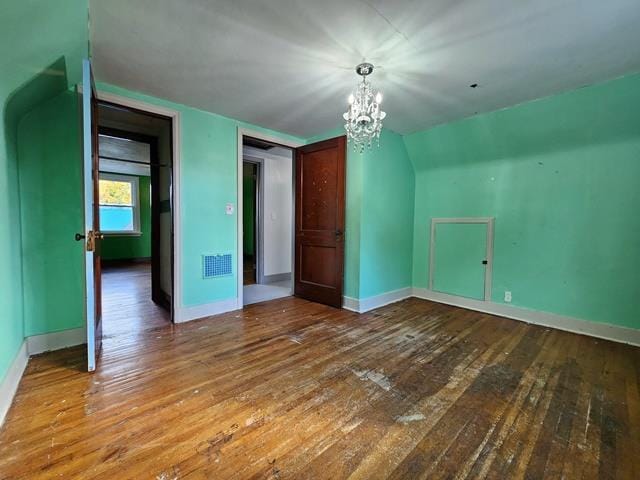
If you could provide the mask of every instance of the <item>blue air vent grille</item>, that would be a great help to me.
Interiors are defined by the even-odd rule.
[[[203,255],[203,279],[212,278],[224,276],[232,274],[232,254],[219,254],[217,255]]]

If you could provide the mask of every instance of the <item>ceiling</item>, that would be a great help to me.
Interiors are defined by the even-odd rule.
[[[91,0],[91,46],[98,80],[295,135],[309,137],[341,125],[341,114],[346,108],[346,98],[359,79],[352,68],[364,59],[377,65],[370,81],[384,93],[385,126],[402,134],[586,85],[640,70],[640,2],[636,0],[289,0],[219,0]]]

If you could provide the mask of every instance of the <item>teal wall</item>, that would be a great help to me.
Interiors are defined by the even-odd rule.
[[[416,172],[416,182],[413,272],[415,287],[428,287],[429,220],[433,217],[492,216],[496,217],[492,301],[502,302],[505,289],[513,292],[514,306],[640,329],[638,302],[640,295],[640,216],[637,212],[640,202],[640,76],[635,75],[438,127],[406,136],[404,140]]]
[[[77,95],[73,92],[65,91],[52,99],[38,105],[21,119],[18,130],[18,154],[21,215],[23,289],[24,307],[24,335],[29,336],[83,326],[83,312],[84,266],[83,243],[74,241],[74,233],[83,231],[81,148],[80,128]]]
[[[347,148],[347,170],[345,236],[345,296],[361,299],[412,286],[412,270],[414,191],[415,180],[412,166],[401,136],[385,128],[382,133],[379,146],[361,153],[354,150],[350,143]],[[341,127],[308,139],[308,143],[343,135],[345,130]]]
[[[360,281],[359,298],[366,298],[402,288],[410,287],[412,282],[412,268],[415,183],[414,171],[401,136],[389,130],[384,130],[381,136],[379,148],[375,147],[363,154],[362,165],[362,191],[360,224]]]
[[[12,0],[2,2],[0,9],[0,31],[4,40],[0,45],[0,103],[1,112],[0,153],[0,266],[0,331],[0,380],[3,379],[23,340],[25,333],[23,314],[22,264],[21,257],[20,196],[18,178],[17,136],[20,119],[34,107],[66,89],[68,79],[73,83],[78,81],[81,69],[80,59],[87,54],[88,35],[87,26],[88,0],[70,0],[63,2],[53,2],[46,0]]]
[[[151,257],[151,212],[150,189],[150,176],[137,176],[139,184],[139,195],[140,227],[141,235],[137,236],[117,235],[106,235],[101,244],[101,258],[105,260],[119,260],[149,258]]]
[[[99,84],[97,89],[177,110],[181,114],[180,205],[182,240],[182,293],[184,306],[199,305],[237,297],[237,274],[234,261],[234,275],[212,279],[202,279],[201,255],[209,253],[232,253],[235,259],[237,255],[237,211],[232,215],[226,215],[224,206],[228,203],[237,204],[237,128],[242,127],[259,131],[286,140],[304,141],[298,138],[241,122],[218,115],[106,84]]]

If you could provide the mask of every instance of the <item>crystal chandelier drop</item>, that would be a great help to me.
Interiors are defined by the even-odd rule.
[[[380,133],[382,129],[382,120],[386,117],[386,113],[380,109],[380,105],[382,101],[382,95],[379,91],[374,95],[372,85],[366,81],[366,77],[372,73],[374,66],[369,63],[362,63],[357,66],[355,70],[358,75],[362,76],[362,82],[358,84],[356,91],[350,95],[348,100],[349,104],[348,111],[343,114],[348,140],[353,143],[355,150],[362,152],[367,148],[370,148],[374,139],[376,139],[378,146]]]

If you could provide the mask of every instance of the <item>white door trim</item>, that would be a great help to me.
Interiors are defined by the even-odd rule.
[[[182,233],[180,192],[181,180],[180,160],[181,146],[181,115],[179,111],[123,96],[102,91],[98,88],[97,95],[98,99],[115,104],[167,117],[172,121],[172,145],[173,203],[172,207],[173,225],[174,230],[173,235],[173,312],[174,320],[180,317],[179,312],[183,307],[182,298]]]
[[[243,137],[248,136],[265,141],[274,143],[294,149],[303,146],[303,142],[288,140],[249,129],[238,127],[237,134],[237,194],[236,211],[237,221],[237,251],[236,255],[237,291],[237,298],[239,307],[242,308],[244,304],[243,299],[243,227],[242,223],[243,207],[243,184],[242,180],[243,174],[242,170],[243,166]],[[291,218],[295,225],[295,187],[292,200],[294,203],[294,214]],[[293,182],[295,182],[295,151],[292,158],[294,177]],[[292,280],[294,271],[294,265],[292,262]]]
[[[487,263],[485,270],[484,301],[487,302],[491,300],[492,275],[493,257],[494,229],[495,217],[445,217],[443,218],[431,218],[430,237],[429,260],[429,271],[428,286],[429,290],[433,291],[433,282],[435,262],[435,231],[437,224],[453,223],[464,224],[487,224],[486,243],[486,255],[485,259]]]

